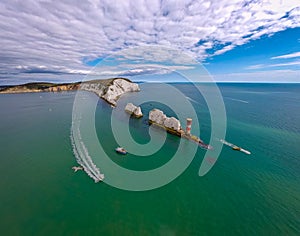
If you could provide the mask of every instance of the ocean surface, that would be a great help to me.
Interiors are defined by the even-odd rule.
[[[77,165],[70,138],[72,122],[72,111],[76,92],[47,93],[0,94],[0,223],[1,235],[300,235],[300,84],[218,84],[226,109],[227,126],[225,139],[252,152],[250,156],[224,146],[213,168],[203,177],[198,176],[198,172],[206,151],[199,147],[191,163],[185,171],[170,183],[159,188],[147,191],[128,191],[113,187],[104,182],[96,183],[83,171],[73,172],[72,167]],[[129,155],[121,156],[115,153],[114,149],[118,144],[111,129],[112,107],[100,99],[95,110],[95,129],[99,140],[107,156],[116,164],[130,170],[143,171],[158,168],[171,160],[180,142],[179,138],[168,134],[165,142],[159,151],[148,156]],[[154,99],[141,105],[145,116],[139,120],[129,118],[129,127],[132,138],[139,144],[146,144],[150,139],[147,118],[148,111],[156,107],[164,110],[167,115],[177,116],[181,111],[175,111],[155,99],[161,95],[160,84],[141,84],[141,95],[150,89]],[[192,103],[199,120],[201,138],[208,143],[211,137],[211,119],[209,109],[203,97],[192,84],[171,84]],[[134,101],[136,94],[128,94],[120,98],[118,109],[121,115],[123,105],[128,101]],[[99,165],[107,180],[118,173],[106,173]],[[119,125],[128,122],[121,116],[116,118]],[[194,147],[194,143],[186,142],[186,149]],[[155,135],[164,135],[164,130],[156,130]],[[200,85],[204,90],[210,86],[206,84]],[[174,96],[173,103],[181,103]],[[92,156],[95,162],[99,163],[98,157]],[[85,96],[96,96],[87,92]],[[185,122],[181,120],[183,127]]]

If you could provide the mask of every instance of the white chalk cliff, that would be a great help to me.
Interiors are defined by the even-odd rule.
[[[138,106],[133,105],[135,104],[129,103],[128,103],[125,108],[125,111],[132,115],[133,115],[138,118],[142,117],[143,115],[143,114],[140,107]]]
[[[158,124],[174,130],[178,131],[181,129],[181,125],[179,120],[173,117],[167,117],[161,110],[157,109],[154,109],[149,112],[149,120]]]
[[[138,84],[132,82],[126,79],[120,78],[116,78],[118,79],[109,80],[106,84],[95,81],[96,82],[90,81],[91,82],[81,84],[81,85],[80,89],[93,92],[97,94],[97,95],[105,100],[109,103],[115,106],[116,106],[117,102],[117,101],[122,94],[129,92],[136,92],[140,91]]]
[[[113,82],[113,84],[109,86],[106,92],[102,97],[103,98],[109,102],[114,105],[116,105],[116,102],[121,95],[127,92],[135,92],[140,91],[138,84],[130,82],[126,80],[122,79],[115,79]]]

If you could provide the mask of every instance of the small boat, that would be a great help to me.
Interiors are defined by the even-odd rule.
[[[226,141],[222,139],[220,139],[220,142],[232,148],[232,150],[239,151],[244,153],[248,155],[252,154],[251,153],[251,152],[240,147]]]
[[[127,154],[127,152],[124,148],[120,147],[117,147],[115,150],[116,152],[120,154],[125,155]]]
[[[237,146],[233,146],[232,149],[237,151],[241,151],[241,148]]]
[[[74,166],[71,168],[75,171],[73,172],[77,172],[79,170],[83,170],[83,167],[80,166],[76,167],[78,166]]]

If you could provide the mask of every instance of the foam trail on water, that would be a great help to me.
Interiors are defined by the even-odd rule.
[[[77,162],[82,166],[83,166],[85,172],[92,178],[97,182],[103,179],[103,175],[101,174],[99,170],[96,166],[92,161],[91,157],[90,157],[86,148],[83,142],[81,141],[75,145],[74,135],[73,133],[72,138],[74,142],[73,150],[76,157]]]
[[[99,172],[101,171],[97,167],[93,162],[83,141],[81,137],[79,128],[77,128],[74,133],[74,126],[72,126],[72,130],[70,136],[73,149],[73,152],[75,156],[77,163],[82,166],[85,172],[96,182],[102,181],[104,179],[104,175]]]
[[[201,104],[200,103],[193,99],[187,96],[186,98],[191,101],[195,103]]]
[[[228,97],[223,97],[226,98],[230,100],[239,102],[243,103],[247,103],[247,104],[250,102],[242,100]]]
[[[71,137],[73,149],[74,154],[76,158],[77,163],[83,167],[85,172],[92,178],[95,180],[96,176],[94,174],[90,169],[86,162],[83,160],[82,159],[82,158],[84,155],[80,149],[75,144],[74,138],[72,133]]]

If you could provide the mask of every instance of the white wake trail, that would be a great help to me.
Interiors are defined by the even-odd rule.
[[[79,128],[77,128],[75,134],[72,126],[71,136],[70,136],[73,149],[73,152],[75,156],[77,163],[82,166],[85,172],[96,182],[102,181],[104,179],[104,175],[99,172],[101,171],[97,167],[93,162],[83,141],[82,140]]]
[[[200,103],[193,99],[187,96],[186,97],[187,99],[195,103],[200,104]]]
[[[230,100],[239,102],[248,104],[250,102],[243,100],[238,99],[227,97],[223,97]]]

